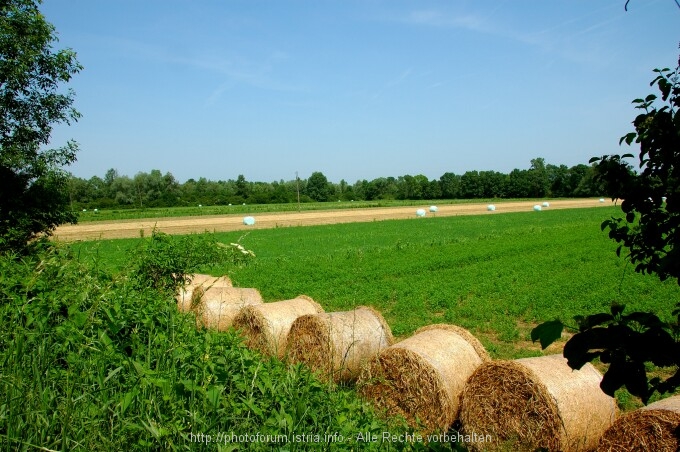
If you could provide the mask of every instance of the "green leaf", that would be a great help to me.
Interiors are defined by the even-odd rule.
[[[213,407],[218,408],[220,401],[222,392],[221,387],[213,386],[205,392],[205,396],[207,400]]]
[[[103,383],[105,383],[114,376],[118,373],[123,369],[123,366],[119,366],[119,367],[110,371],[105,379]]]
[[[531,331],[531,338],[533,342],[540,341],[542,349],[546,348],[562,336],[564,326],[562,322],[558,320],[554,320],[540,324]]]
[[[611,308],[611,312],[612,316],[616,317],[620,315],[624,310],[625,308],[625,304],[620,304],[617,302],[612,302]]]
[[[138,390],[135,388],[125,394],[120,404],[121,410],[121,415],[124,415],[127,409],[132,403],[138,394]]]

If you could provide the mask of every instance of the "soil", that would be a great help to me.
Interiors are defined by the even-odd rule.
[[[74,225],[64,225],[57,228],[54,235],[58,240],[67,241],[130,238],[140,237],[140,230],[148,237],[154,227],[158,230],[170,234],[184,234],[206,232],[220,232],[269,228],[377,221],[399,219],[416,219],[416,206],[402,207],[364,208],[276,213],[266,213],[255,216],[256,224],[248,226],[243,223],[243,215],[227,215],[159,218],[140,220],[122,220],[103,222],[91,222]],[[507,212],[532,211],[536,201],[498,202],[495,211],[488,211],[486,203],[444,205],[438,207],[438,211],[434,213],[429,211],[429,205],[422,206],[428,216],[444,217],[462,215],[499,214]],[[546,210],[611,206],[611,201],[600,202],[596,199],[552,200]]]

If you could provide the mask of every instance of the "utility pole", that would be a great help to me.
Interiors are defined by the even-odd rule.
[[[296,181],[297,197],[298,207],[298,211],[301,212],[300,201],[299,181],[298,173],[297,171],[295,172],[296,176]]]

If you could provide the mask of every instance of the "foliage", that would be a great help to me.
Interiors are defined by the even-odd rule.
[[[622,248],[628,249],[627,258],[634,264],[636,272],[655,275],[662,281],[671,278],[680,284],[680,212],[680,60],[675,71],[656,69],[657,76],[649,85],[657,87],[665,104],[659,108],[656,95],[650,94],[644,99],[635,99],[636,108],[643,111],[634,120],[635,131],[621,138],[620,143],[640,144],[639,171],[635,171],[625,160],[630,154],[605,156],[591,159],[595,164],[595,177],[613,199],[622,199],[621,206],[623,217],[613,216],[601,224],[602,230],[609,228],[609,237],[620,244],[615,252],[620,256]],[[611,312],[577,317],[577,333],[565,344],[564,355],[574,369],[596,358],[609,365],[601,384],[603,391],[611,395],[622,386],[646,403],[654,392],[664,393],[673,391],[680,386],[680,310],[673,311],[674,321],[664,322],[651,312],[635,312],[623,315],[624,306],[613,302]],[[565,326],[561,321],[557,320],[538,326],[532,333],[532,339],[539,340],[544,347],[558,337]],[[675,374],[665,379],[648,376],[648,365],[674,368]]]
[[[42,146],[48,145],[53,126],[60,123],[68,124],[78,119],[79,113],[71,107],[75,96],[72,91],[61,92],[59,87],[81,69],[74,52],[68,49],[54,52],[53,45],[57,40],[55,28],[45,20],[38,8],[39,0],[7,0],[0,5],[0,178],[3,182],[0,186],[0,251],[24,250],[29,241],[42,234],[49,234],[59,224],[76,221],[75,215],[70,211],[67,186],[70,177],[60,168],[75,161],[77,148],[73,141],[58,149],[41,150]]]
[[[193,316],[179,313],[170,294],[134,283],[134,266],[128,265],[123,273],[109,273],[97,262],[82,261],[67,249],[50,248],[19,260],[0,255],[0,394],[0,450],[72,450],[95,451],[126,450],[289,450],[319,450],[319,444],[291,444],[294,434],[341,435],[345,440],[332,450],[381,449],[380,444],[357,444],[354,440],[358,431],[381,436],[382,432],[406,433],[403,423],[383,421],[349,389],[332,387],[317,380],[306,368],[269,360],[243,347],[235,333],[214,333],[196,329]],[[260,437],[259,441],[231,441],[231,437]],[[395,450],[408,449],[409,444],[393,444]]]
[[[306,195],[313,200],[319,202],[324,202],[329,200],[330,190],[329,182],[324,174],[320,172],[314,172],[307,181],[306,186],[304,191]]]
[[[671,73],[669,69],[655,70],[659,75],[652,81],[661,93],[661,100],[668,104],[659,108],[656,104],[657,97],[652,93],[644,99],[637,99],[633,101],[644,112],[637,116],[633,123],[636,130],[620,139],[628,144],[635,142],[640,144],[639,163],[641,171],[637,173],[622,159],[631,155],[613,155],[591,160],[596,162],[596,178],[604,183],[607,191],[613,198],[622,199],[621,207],[626,218],[613,217],[602,224],[604,228],[609,228],[609,237],[619,243],[628,250],[628,257],[636,266],[636,271],[657,275],[661,279],[680,277],[680,248],[676,249],[680,239],[677,229],[680,223],[680,61],[677,69]]]
[[[208,234],[184,236],[172,236],[161,232],[154,229],[150,238],[143,240],[132,254],[133,277],[138,287],[150,287],[175,293],[178,288],[186,283],[188,275],[195,272],[200,266],[221,264],[236,265],[243,265],[254,257],[254,253],[243,248],[240,244],[236,243],[226,246],[215,241],[214,237]]]

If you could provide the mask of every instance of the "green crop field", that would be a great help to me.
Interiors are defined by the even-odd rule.
[[[418,327],[433,323],[454,323],[469,329],[479,337],[495,358],[511,358],[540,354],[540,348],[529,340],[529,330],[538,323],[558,317],[566,321],[577,315],[606,311],[614,300],[627,305],[627,310],[653,310],[668,316],[680,297],[680,288],[673,282],[660,282],[655,277],[636,274],[630,264],[615,255],[615,245],[600,228],[601,221],[618,212],[613,208],[576,209],[494,215],[415,219],[323,226],[283,228],[216,234],[217,239],[225,243],[238,241],[257,255],[252,264],[238,268],[205,268],[211,274],[229,274],[236,286],[258,288],[266,301],[289,299],[301,294],[309,295],[328,311],[346,310],[358,305],[369,305],[381,311],[397,337],[409,336]],[[73,244],[83,258],[97,258],[104,265],[115,266],[123,263],[126,250],[135,246],[136,239]]]

